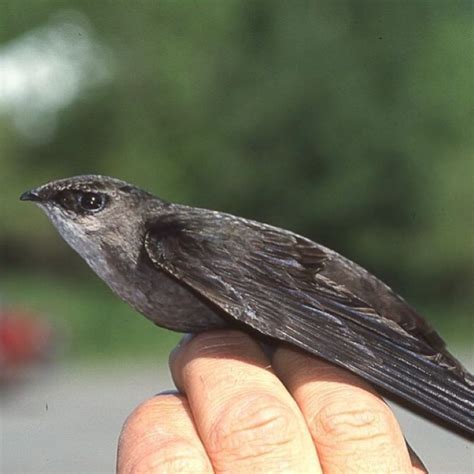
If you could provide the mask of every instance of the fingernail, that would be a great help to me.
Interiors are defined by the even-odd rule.
[[[175,395],[179,394],[179,391],[175,389],[169,389],[161,391],[160,392],[155,395],[155,396],[168,395]]]

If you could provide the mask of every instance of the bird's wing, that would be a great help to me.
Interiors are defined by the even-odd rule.
[[[437,416],[471,436],[474,434],[474,380],[455,360],[431,345],[426,339],[410,333],[393,319],[385,317],[370,304],[336,281],[334,267],[341,256],[295,234],[272,227],[222,214],[199,210],[199,212],[171,215],[150,225],[145,242],[146,251],[153,263],[206,300],[240,322],[267,336],[287,342],[352,371],[373,383]],[[345,273],[352,271],[343,265]]]

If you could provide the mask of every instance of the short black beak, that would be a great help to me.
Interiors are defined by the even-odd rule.
[[[39,202],[43,200],[41,198],[35,189],[24,192],[20,197],[20,200],[24,201],[28,201]]]

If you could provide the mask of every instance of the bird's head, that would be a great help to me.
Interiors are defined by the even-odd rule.
[[[120,180],[100,175],[85,175],[53,181],[22,194],[20,200],[36,202],[46,213],[65,240],[86,260],[93,259],[107,247],[122,250],[130,245],[137,247],[143,233],[146,219],[151,208],[158,212],[161,206],[166,207],[167,203],[136,187]],[[135,258],[138,250],[134,248],[133,253]]]

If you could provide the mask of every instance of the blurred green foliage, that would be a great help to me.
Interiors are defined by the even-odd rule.
[[[90,330],[81,333],[82,346],[107,348],[107,332],[114,330],[108,313],[123,310],[60,240],[38,210],[17,201],[19,192],[48,180],[73,174],[102,173],[127,179],[165,198],[203,207],[212,207],[291,229],[333,248],[367,267],[415,303],[420,311],[444,318],[443,325],[472,331],[472,320],[468,313],[473,301],[474,248],[472,240],[474,177],[472,84],[474,79],[472,2],[450,1],[293,1],[282,0],[104,1],[43,0],[42,1],[4,0],[0,19],[0,75],[8,52],[14,60],[14,44],[30,44],[36,60],[50,49],[63,56],[66,63],[77,68],[77,91],[63,104],[58,103],[35,110],[35,100],[46,94],[54,98],[68,83],[60,73],[52,75],[47,85],[23,102],[6,107],[0,92],[0,267],[5,271],[0,292],[21,301],[39,301],[30,292],[55,300],[55,286],[66,274],[76,282],[62,289],[64,319],[90,312]],[[37,287],[37,279],[23,286],[23,275],[47,275],[51,283]],[[96,304],[88,291],[99,292],[105,303]],[[67,63],[71,49],[80,55],[74,62]],[[150,332],[151,326],[143,322],[137,331]],[[119,327],[127,318],[113,317]]]

